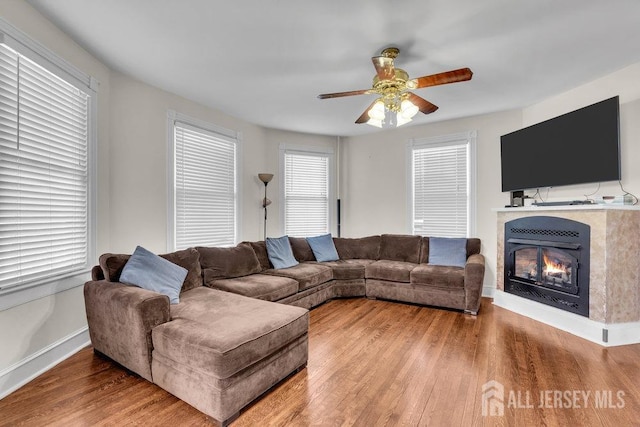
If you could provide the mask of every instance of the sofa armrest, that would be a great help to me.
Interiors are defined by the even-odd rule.
[[[168,296],[137,287],[115,282],[101,281],[88,281],[84,286],[85,305],[90,336],[94,349],[148,380],[152,382],[151,365],[151,357],[153,346],[151,336],[151,332],[154,327],[170,320],[170,308]]]
[[[465,265],[464,276],[465,298],[465,312],[477,314],[480,306],[485,268],[485,259],[483,255],[479,254],[474,254],[469,256]]]

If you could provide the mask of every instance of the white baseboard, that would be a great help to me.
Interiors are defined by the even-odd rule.
[[[640,322],[608,324],[591,320],[583,316],[571,313],[495,289],[494,296],[494,304],[501,307],[541,322],[583,338],[606,347],[640,343]]]
[[[484,286],[482,292],[482,297],[494,298],[495,293],[496,289],[495,287]]]
[[[34,353],[14,364],[0,371],[0,400],[35,378],[90,344],[88,329],[89,328],[85,327],[65,337]]]

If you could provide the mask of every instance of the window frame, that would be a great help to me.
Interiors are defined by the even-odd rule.
[[[281,234],[287,234],[286,229],[286,205],[285,158],[285,154],[290,153],[311,156],[324,157],[328,158],[328,198],[327,202],[328,208],[327,229],[326,233],[335,233],[335,227],[337,216],[336,196],[335,183],[335,170],[336,170],[334,149],[329,147],[304,146],[285,144],[281,144],[279,148],[279,173],[280,177],[279,181],[280,191],[280,226]]]
[[[43,68],[49,72],[85,93],[88,97],[87,122],[87,240],[87,253],[85,265],[77,270],[45,278],[8,286],[0,289],[0,311],[8,309],[31,301],[49,296],[81,286],[91,278],[90,272],[96,260],[97,196],[97,111],[99,82],[93,77],[85,73],[21,31],[4,20],[0,18],[0,42]]]
[[[407,141],[406,149],[407,179],[407,226],[409,234],[415,235],[414,223],[415,216],[413,154],[415,150],[431,146],[444,145],[455,145],[457,142],[466,144],[468,148],[467,177],[467,226],[466,237],[471,237],[475,235],[477,228],[477,156],[476,139],[477,141],[477,131],[471,130],[466,132],[430,137],[411,139]]]
[[[168,152],[167,159],[167,186],[168,190],[167,207],[167,251],[170,252],[176,251],[176,222],[177,218],[176,207],[176,164],[174,131],[176,122],[181,122],[191,127],[202,129],[204,132],[216,134],[223,138],[235,140],[236,147],[235,174],[236,191],[235,196],[235,244],[242,240],[242,224],[241,220],[242,216],[242,183],[241,179],[242,175],[242,132],[230,130],[207,121],[197,119],[170,109],[167,113],[167,148]]]

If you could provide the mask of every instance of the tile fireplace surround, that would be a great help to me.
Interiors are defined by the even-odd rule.
[[[497,209],[497,288],[494,298],[494,304],[606,346],[640,343],[640,207],[621,205],[590,205],[582,206],[525,207]],[[504,292],[504,245],[505,223],[514,219],[533,216],[551,216],[569,219],[587,224],[591,227],[589,303],[589,318],[580,316]]]

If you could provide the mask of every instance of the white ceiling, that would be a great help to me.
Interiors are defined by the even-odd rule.
[[[111,68],[155,86],[261,126],[310,133],[345,136],[377,132],[377,128],[353,123],[376,96],[368,95],[322,100],[316,99],[317,94],[370,88],[374,70],[370,58],[389,45],[402,49],[395,63],[413,78],[469,66],[474,73],[472,81],[416,90],[418,94],[441,108],[430,116],[417,115],[412,125],[523,107],[640,61],[640,0],[325,0],[321,1],[281,0],[32,0],[27,1]]]

